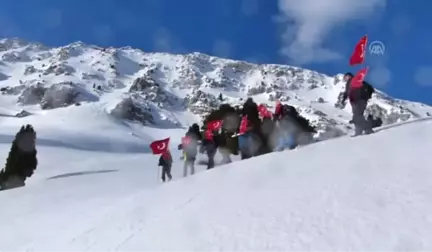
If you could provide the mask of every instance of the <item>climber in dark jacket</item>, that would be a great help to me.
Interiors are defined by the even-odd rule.
[[[171,170],[172,164],[173,162],[171,154],[169,151],[165,151],[160,157],[158,166],[161,166],[162,168],[162,176],[161,178],[164,183],[166,181],[166,177],[168,177],[168,181],[172,179]]]
[[[372,126],[369,121],[365,119],[364,115],[367,105],[369,99],[371,95],[366,89],[366,84],[364,81],[361,87],[352,87],[352,80],[354,76],[352,73],[349,72],[344,75],[344,79],[346,82],[345,92],[343,94],[342,100],[341,104],[345,104],[348,97],[352,108],[352,121],[355,127],[355,132],[354,136],[360,135],[364,133],[367,134],[373,133]]]
[[[248,98],[243,106],[242,112],[242,116],[246,116],[250,124],[250,130],[248,140],[252,140],[255,150],[251,154],[255,156],[261,155],[269,152],[268,148],[266,148],[267,139],[266,138],[262,131],[261,124],[262,123],[259,116],[259,112],[258,105],[254,102],[252,98]],[[248,142],[249,146],[252,143]]]
[[[248,98],[244,104],[242,109],[241,113],[243,116],[247,115],[248,119],[254,127],[258,125],[259,125],[260,121],[259,116],[259,112],[258,105],[254,102],[252,98]]]
[[[202,153],[206,152],[208,158],[208,162],[207,169],[213,169],[215,165],[214,158],[218,147],[215,135],[216,132],[213,132],[207,129],[206,129],[204,133],[204,135],[200,149],[200,153]]]
[[[284,104],[281,110],[283,111],[282,114],[283,115],[279,123],[279,134],[285,138],[285,143],[290,143],[289,146],[290,149],[294,148],[298,145],[305,145],[313,142],[313,136],[316,131],[315,127],[313,127],[307,119],[300,115],[296,108],[290,105]]]

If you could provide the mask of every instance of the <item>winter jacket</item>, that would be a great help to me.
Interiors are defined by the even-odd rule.
[[[186,145],[187,144],[182,144],[182,148],[184,155],[186,159],[187,160],[191,160],[191,161],[195,160],[196,157],[198,153],[198,143],[197,141],[190,138],[191,139],[189,143]]]
[[[276,106],[274,115],[274,119],[277,120],[281,119],[281,118],[283,115],[283,105],[280,103],[279,102]]]
[[[351,88],[351,84],[353,77],[352,77],[346,82],[345,91],[343,95],[342,103],[344,103],[347,98],[348,98],[351,103],[361,100],[365,100],[366,101],[370,99],[375,90],[374,89],[370,84],[364,81],[363,82],[361,87],[355,88]]]
[[[315,133],[316,131],[315,127],[312,126],[308,120],[299,114],[295,107],[288,105],[283,105],[283,116],[281,121],[280,122],[281,127],[285,129],[289,129],[289,131],[294,132],[306,132]]]
[[[159,159],[159,163],[158,166],[171,166],[173,161],[170,152],[165,152],[165,153],[161,155]]]
[[[202,139],[202,136],[199,130],[199,126],[195,124],[192,127],[191,126],[185,136],[187,139],[186,143],[183,143],[178,146],[178,149],[183,151],[187,159],[194,160],[197,155],[198,151],[199,141],[203,140]]]
[[[240,113],[244,116],[247,115],[249,121],[250,119],[251,123],[255,125],[260,123],[259,115],[259,111],[258,106],[253,100],[249,98],[244,104],[243,106],[242,113]]]

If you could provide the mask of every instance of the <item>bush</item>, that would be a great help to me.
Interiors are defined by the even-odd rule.
[[[5,190],[25,186],[25,180],[32,176],[37,166],[36,147],[36,133],[31,125],[26,125],[21,127],[19,131],[16,135],[14,139],[8,156],[6,161],[6,165],[4,169],[0,173],[0,186],[1,190]]]

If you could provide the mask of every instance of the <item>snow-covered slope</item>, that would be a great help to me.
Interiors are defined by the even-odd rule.
[[[346,137],[325,141],[292,151],[274,153],[216,168],[185,179],[178,179],[181,172],[181,162],[175,162],[173,169],[175,181],[160,186],[156,167],[157,157],[143,153],[125,153],[105,152],[106,147],[100,145],[98,137],[91,138],[76,148],[85,137],[78,136],[73,147],[65,145],[62,129],[51,129],[51,140],[61,144],[43,141],[38,145],[40,165],[27,187],[0,192],[0,250],[5,251],[144,251],[207,251],[344,250],[407,251],[432,249],[432,204],[431,170],[432,120],[423,120],[383,130],[368,136],[353,138]],[[113,143],[132,148],[132,143],[115,134],[115,129],[107,129],[113,139]],[[7,153],[9,144],[0,144],[1,160]],[[180,153],[173,149],[176,159]],[[84,135],[93,135],[89,129]],[[85,145],[94,146],[84,150]]]
[[[131,48],[102,48],[78,42],[58,48],[49,48],[37,43],[31,43],[16,39],[2,39],[0,43],[0,88],[2,93],[0,101],[0,119],[5,132],[14,133],[24,120],[16,117],[27,116],[28,120],[42,125],[34,125],[37,130],[48,131],[52,128],[61,128],[71,133],[81,132],[81,127],[89,127],[88,120],[95,120],[100,141],[109,141],[105,136],[117,131],[133,132],[133,135],[120,137],[126,149],[135,149],[136,135],[148,141],[160,135],[166,136],[168,128],[179,130],[201,119],[204,114],[221,103],[241,104],[247,96],[252,96],[258,103],[265,103],[270,107],[274,105],[274,100],[278,99],[298,107],[300,112],[319,128],[321,136],[331,137],[345,134],[349,128],[350,112],[349,105],[343,110],[334,107],[337,97],[344,85],[340,75],[332,77],[304,69],[282,65],[258,65],[245,62],[218,58],[198,53],[183,55],[176,55],[164,53],[147,53]],[[378,91],[369,107],[369,113],[381,116],[385,124],[432,115],[432,107],[422,104],[394,99]],[[148,127],[131,124],[130,120],[138,121]],[[221,93],[223,101],[218,100]]]

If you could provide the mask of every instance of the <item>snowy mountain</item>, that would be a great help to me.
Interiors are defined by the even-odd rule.
[[[106,152],[105,146],[99,144],[99,149],[85,150],[66,145],[52,146],[65,140],[57,128],[51,131],[51,142],[42,141],[38,146],[40,165],[26,187],[0,192],[0,250],[7,251],[302,251],[432,251],[432,230],[431,179],[432,120],[418,121],[379,131],[372,135],[355,138],[343,137],[314,144],[291,151],[274,153],[222,166],[182,179],[182,162],[175,161],[173,168],[174,181],[160,186],[156,156],[140,153],[122,153]],[[0,153],[5,156],[10,145],[0,143]],[[87,130],[83,134],[97,136],[98,132]],[[97,146],[98,142],[87,139],[86,144]],[[172,149],[176,160],[180,153]],[[206,167],[198,166],[200,172]]]
[[[344,85],[340,75],[332,77],[305,69],[282,65],[258,65],[245,62],[218,58],[199,53],[176,55],[164,53],[148,53],[132,48],[102,48],[78,42],[57,48],[49,48],[37,43],[28,42],[18,39],[2,39],[0,43],[0,87],[2,92],[0,106],[4,117],[35,117],[43,115],[54,119],[49,121],[53,128],[58,121],[53,114],[66,118],[71,112],[92,121],[104,116],[111,117],[107,120],[118,120],[119,124],[138,126],[129,122],[134,121],[150,127],[179,129],[202,119],[205,114],[222,103],[241,104],[247,96],[251,96],[258,102],[272,107],[276,98],[298,107],[300,113],[320,129],[319,135],[324,138],[342,135],[349,131],[350,109],[349,105],[342,110],[334,106]],[[377,92],[369,105],[368,113],[382,117],[384,125],[416,118],[426,117],[432,115],[432,107],[423,104],[395,99],[381,92]],[[81,122],[69,120],[68,124]],[[72,106],[71,110],[64,110],[67,106]],[[218,98],[222,94],[222,101]]]
[[[338,109],[334,105],[343,85],[339,76],[331,77],[304,69],[278,65],[257,65],[199,54],[179,55],[143,52],[132,48],[100,48],[78,42],[57,49],[16,39],[0,40],[0,127],[0,160],[6,160],[14,136],[22,125],[32,124],[37,132],[37,149],[38,167],[24,187],[0,192],[0,251],[60,251],[107,250],[111,251],[164,250],[186,251],[343,250],[432,250],[432,224],[430,151],[432,146],[432,108],[423,104],[394,99],[378,91],[368,111],[381,114],[388,125],[377,129],[375,134],[355,138],[345,137],[319,142],[290,151],[273,153],[242,161],[234,157],[235,162],[206,171],[205,166],[197,165],[197,174],[182,179],[183,163],[176,145],[185,132],[185,127],[200,120],[204,114],[222,102],[238,104],[250,94],[258,102],[267,103],[271,108],[274,99],[284,100],[298,107],[301,113],[321,129],[320,136],[329,137],[346,133],[349,126],[350,108]],[[171,149],[174,159],[172,170],[174,181],[161,185],[157,156],[151,154],[148,145],[152,140],[171,137]],[[222,157],[216,156],[216,164]]]

